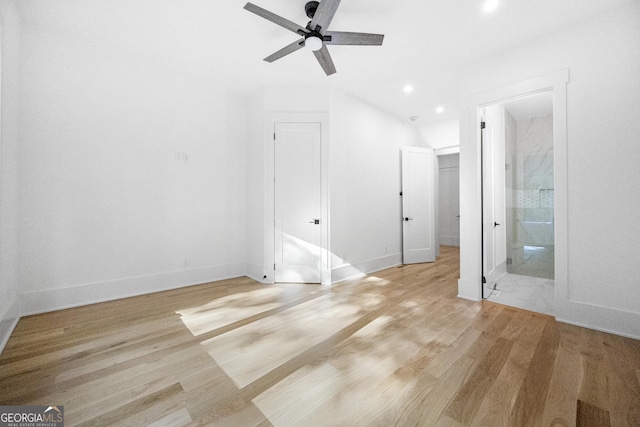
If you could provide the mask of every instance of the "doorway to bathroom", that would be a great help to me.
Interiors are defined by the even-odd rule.
[[[549,91],[486,106],[481,109],[482,145],[482,197],[483,297],[491,301],[552,315],[554,314],[555,245],[554,236],[554,167],[553,94]]]

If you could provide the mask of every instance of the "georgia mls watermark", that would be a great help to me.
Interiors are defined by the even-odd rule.
[[[64,406],[0,406],[0,427],[64,427]]]

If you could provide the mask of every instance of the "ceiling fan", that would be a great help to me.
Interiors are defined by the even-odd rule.
[[[303,38],[296,41],[265,58],[266,62],[272,62],[298,50],[304,47],[310,48],[327,75],[336,74],[336,69],[326,45],[382,45],[384,35],[364,33],[331,31],[327,30],[336,12],[341,0],[322,0],[321,2],[315,1],[309,1],[305,6],[306,15],[312,20],[304,27],[251,3],[247,3],[243,8],[299,35]]]

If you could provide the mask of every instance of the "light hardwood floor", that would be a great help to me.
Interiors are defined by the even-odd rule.
[[[259,285],[247,277],[22,318],[0,357],[0,405],[64,405],[66,425],[180,426],[185,425],[273,426],[590,426],[640,426],[640,341],[555,322],[551,317],[487,302],[472,302],[456,298],[459,256],[457,248],[446,247],[436,263],[391,268],[360,279],[343,282],[330,288],[316,285]]]

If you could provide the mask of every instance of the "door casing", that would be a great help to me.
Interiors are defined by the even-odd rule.
[[[460,278],[458,282],[458,297],[477,301],[482,299],[481,266],[480,181],[480,109],[486,106],[512,99],[547,91],[553,92],[554,111],[553,115],[554,155],[554,199],[555,285],[556,313],[562,310],[562,304],[568,301],[568,238],[567,215],[568,209],[567,128],[567,85],[569,81],[569,69],[564,69],[473,95],[468,98],[466,119],[461,122],[460,172],[461,210],[461,245]]]

